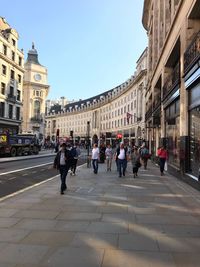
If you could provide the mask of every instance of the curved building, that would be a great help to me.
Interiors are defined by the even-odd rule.
[[[147,62],[147,50],[146,48],[137,62],[137,67],[135,75],[122,84],[101,94],[93,96],[90,98],[68,104],[63,108],[59,105],[54,105],[46,116],[46,123],[45,136],[49,139],[54,139],[58,133],[60,138],[70,138],[77,141],[84,142],[89,135],[92,142],[98,141],[109,142],[113,144],[116,140],[118,134],[122,135],[122,139],[127,142],[139,144],[145,137],[145,102],[146,84]]]

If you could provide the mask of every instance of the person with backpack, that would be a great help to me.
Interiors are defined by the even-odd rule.
[[[150,157],[149,151],[148,148],[147,148],[145,143],[143,143],[140,149],[140,154],[144,167],[145,171],[147,168],[147,164],[148,160]]]
[[[60,193],[63,194],[64,194],[64,192],[67,188],[66,182],[66,178],[69,170],[71,166],[71,159],[70,152],[71,151],[67,150],[67,146],[64,142],[61,146],[61,150],[57,153],[56,158],[55,156],[53,167],[60,171],[60,176],[61,182]]]
[[[122,173],[124,177],[125,175],[127,164],[127,149],[128,148],[124,147],[124,143],[120,143],[120,147],[118,149],[117,147],[116,156],[117,164],[119,173],[119,177],[122,177]]]
[[[75,176],[76,174],[76,169],[78,160],[78,156],[79,157],[81,152],[80,151],[80,150],[77,146],[76,144],[74,147],[72,147],[70,151],[72,159],[71,173],[70,174]]]

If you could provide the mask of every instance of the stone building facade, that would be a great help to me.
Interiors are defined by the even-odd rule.
[[[145,138],[145,94],[146,90],[147,56],[147,50],[146,48],[137,63],[137,68],[135,75],[122,84],[99,95],[93,96],[88,99],[82,100],[68,104],[62,109],[60,105],[56,105],[52,107],[50,112],[46,117],[46,125],[45,136],[51,139],[56,137],[58,129],[60,138],[67,139],[73,138],[74,141],[84,142],[89,134],[91,142],[101,142],[114,144],[118,135],[121,134],[124,141],[130,144],[131,143],[140,144]]]
[[[49,90],[49,86],[47,80],[47,69],[39,63],[37,50],[35,48],[33,43],[31,51],[29,49],[27,60],[24,65],[25,71],[24,75],[23,90],[23,118],[22,131],[24,132],[33,133],[37,135],[42,140],[44,136],[45,126],[45,103]]]
[[[147,130],[147,138],[151,152],[154,156],[158,147],[162,144],[166,144],[169,154],[169,170],[192,182],[198,180],[200,164],[200,0],[194,0],[188,1],[172,0],[168,1],[162,0],[145,0],[143,12],[143,26],[147,30],[148,38],[148,79],[146,95],[146,111],[145,118]]]
[[[18,42],[19,36],[16,30],[9,25],[4,18],[0,17],[0,133],[9,131],[10,134],[15,134],[21,131],[21,125],[22,119],[21,115],[22,111],[22,101],[23,97],[22,92],[23,81],[24,67],[24,56],[22,51],[18,49]]]

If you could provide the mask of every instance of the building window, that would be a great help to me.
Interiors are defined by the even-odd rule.
[[[34,100],[34,116],[35,118],[39,118],[40,116],[40,101],[36,100],[35,102]]]
[[[12,119],[13,117],[13,105],[9,105],[9,109],[8,116],[9,114],[9,119]]]
[[[1,94],[5,95],[5,83],[1,83]]]
[[[12,45],[15,46],[16,46],[16,42],[13,38],[12,40]]]
[[[2,74],[5,75],[6,75],[6,73],[7,69],[5,65],[2,65]]]
[[[4,102],[0,102],[0,117],[4,117],[5,113],[5,103]]]
[[[36,96],[39,96],[39,91],[36,91]]]
[[[14,79],[15,74],[13,70],[11,70],[10,78],[13,79]]]
[[[17,100],[20,101],[21,97],[21,91],[19,90],[17,90]]]
[[[15,61],[15,53],[16,52],[12,51],[12,60]]]
[[[7,55],[7,46],[5,45],[3,45],[3,54],[6,55]]]
[[[21,75],[18,74],[18,83],[21,84]]]
[[[14,87],[10,86],[10,96],[14,96]]]
[[[19,55],[19,63],[18,61],[20,67],[22,64],[22,59]]]
[[[19,120],[20,120],[20,107],[16,107],[16,119]]]

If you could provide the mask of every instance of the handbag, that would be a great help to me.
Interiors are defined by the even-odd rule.
[[[164,170],[167,171],[168,170],[168,166],[167,161],[165,161]]]

